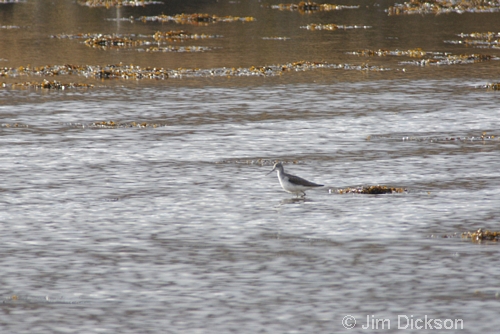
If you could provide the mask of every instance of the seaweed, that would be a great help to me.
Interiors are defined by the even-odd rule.
[[[379,185],[374,186],[363,186],[351,188],[352,187],[343,188],[339,188],[334,190],[330,189],[329,192],[335,192],[339,194],[348,194],[352,193],[357,194],[386,194],[399,193],[403,193],[407,192],[407,189],[403,188],[383,186]]]
[[[69,124],[75,127],[90,128],[110,129],[125,128],[153,128],[164,127],[167,125],[165,124],[145,122],[134,121],[128,122],[117,122],[110,120],[111,121],[106,121],[94,122],[86,124]]]
[[[45,79],[40,83],[36,82],[29,82],[29,81],[21,83],[13,83],[11,84],[3,83],[0,87],[5,88],[9,87],[10,88],[24,88],[45,89],[49,89],[62,90],[76,88],[92,88],[95,86],[91,84],[79,83],[62,83],[58,81],[49,81]]]
[[[165,32],[158,31],[153,35],[153,39],[157,41],[162,41],[164,40],[174,42],[195,39],[193,40],[219,38],[223,36],[217,35],[197,34],[193,34],[189,32],[182,30],[171,31],[173,30]]]
[[[494,231],[484,230],[480,228],[478,230],[470,232],[471,231],[464,232],[461,234],[462,238],[467,239],[471,239],[471,241],[476,243],[480,243],[483,241],[496,241],[494,242],[500,241],[500,232],[498,231]]]
[[[163,1],[141,0],[93,0],[81,1],[81,0],[77,2],[83,6],[87,6],[92,8],[101,7],[109,8],[116,7],[118,8],[123,6],[134,7],[143,7],[148,5],[163,4]]]
[[[224,17],[215,15],[195,13],[196,14],[178,14],[173,16],[167,15],[162,14],[157,16],[142,16],[137,19],[143,22],[174,22],[180,24],[184,24],[207,25],[213,23],[217,23],[222,22],[226,23],[231,22],[251,22],[257,20],[253,17],[224,16]]]
[[[457,40],[446,40],[443,42],[450,44],[465,45],[463,46],[478,48],[500,48],[500,32],[475,32],[468,34],[463,33],[456,35],[463,39]]]
[[[5,128],[28,128],[29,126],[25,124],[19,123],[12,123],[14,124],[6,123],[2,123],[1,125],[0,123],[0,127]]]
[[[177,31],[170,31],[164,32],[158,31],[152,35],[141,35],[137,36],[132,34],[127,35],[117,34],[86,33],[70,34],[64,34],[52,35],[51,38],[64,39],[85,39],[84,44],[90,47],[104,50],[124,48],[132,48],[140,46],[147,46],[154,45],[158,46],[157,48],[151,47],[148,51],[159,52],[157,51],[168,52],[202,52],[210,50],[212,48],[195,46],[181,47],[168,46],[166,47],[159,47],[166,42],[175,42],[184,41],[190,39],[196,40],[201,39],[216,38],[223,37],[218,35],[196,34],[192,34],[183,30]],[[144,51],[144,49],[137,49],[137,51]],[[137,39],[138,36],[143,39]]]
[[[332,24],[307,24],[309,25],[299,27],[302,29],[305,29],[313,31],[322,30],[332,31],[339,30],[360,29],[369,29],[373,27],[369,26],[363,26],[357,25],[351,26]]]
[[[428,14],[432,14],[436,15],[441,14],[456,13],[461,14],[466,12],[473,13],[488,13],[500,11],[500,1],[496,0],[491,1],[485,0],[460,1],[448,0],[430,0],[424,1],[416,0],[412,0],[409,2],[405,2],[402,4],[395,4],[394,6],[390,6],[386,11],[389,15],[405,15],[418,14],[423,15]]]
[[[500,82],[495,82],[497,83],[489,83],[485,85],[482,86],[482,88],[485,88],[489,90],[500,90]]]
[[[85,45],[91,47],[100,48],[121,47],[134,46],[146,44],[143,41],[133,40],[127,37],[122,37],[115,35],[98,35],[85,40]]]
[[[388,50],[384,49],[372,50],[361,50],[354,52],[349,52],[348,54],[367,57],[374,56],[382,57],[389,56],[404,56],[412,58],[421,58],[418,60],[404,61],[399,64],[406,64],[419,66],[436,65],[447,65],[470,64],[493,60],[499,60],[499,57],[485,54],[466,54],[454,55],[450,53],[440,52],[428,52],[416,47],[415,49],[403,50]]]
[[[184,68],[170,69],[151,67],[143,67],[132,65],[126,65],[122,63],[103,66],[97,65],[74,65],[70,64],[60,65],[50,65],[33,67],[29,66],[25,67],[11,68],[5,67],[0,69],[0,77],[39,76],[78,75],[89,78],[104,79],[159,79],[189,77],[200,77],[267,76],[277,76],[289,72],[309,71],[319,69],[334,69],[368,71],[385,71],[389,69],[377,66],[341,64],[335,64],[324,62],[318,62],[300,61],[297,62],[264,66],[252,66],[248,68],[235,67],[229,68],[190,69]]]
[[[422,135],[417,136],[411,135],[408,136],[404,135],[397,137],[390,136],[390,137],[385,136],[371,135],[367,137],[367,140],[376,140],[381,138],[394,140],[400,141],[419,142],[442,143],[455,143],[459,144],[472,143],[479,143],[483,144],[487,142],[497,142],[500,140],[500,136],[493,134],[488,134],[487,131],[483,131],[481,134],[473,135],[441,135],[443,136],[436,135],[432,135],[428,136]]]
[[[203,52],[212,50],[212,48],[199,46],[174,46],[168,45],[170,46],[162,47],[156,46],[152,47],[149,47],[144,50],[147,52],[199,52]]]
[[[295,11],[302,13],[307,13],[319,11],[331,11],[349,9],[358,9],[359,5],[352,6],[346,5],[324,4],[318,4],[314,2],[306,1],[308,2],[302,1],[297,4],[285,4],[271,5],[270,8],[273,9]]]

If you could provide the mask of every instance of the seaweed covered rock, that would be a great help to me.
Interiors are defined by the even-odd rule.
[[[484,230],[480,228],[476,231],[468,232],[463,232],[462,234],[462,238],[467,239],[471,239],[472,242],[476,242],[479,243],[483,241],[499,241],[500,239],[500,232],[498,231],[494,231]]]
[[[347,194],[351,193],[358,194],[383,194],[402,193],[407,192],[407,189],[403,188],[392,187],[377,185],[373,186],[363,186],[351,188],[352,187],[342,188],[336,189],[335,193],[342,194]]]

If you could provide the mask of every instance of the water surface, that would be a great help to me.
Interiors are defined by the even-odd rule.
[[[390,69],[382,72],[338,69],[321,69],[264,77],[192,77],[161,80],[97,80],[76,75],[45,79],[95,84],[95,88],[59,90],[0,88],[0,228],[3,331],[15,333],[157,333],[161,332],[218,333],[227,332],[252,333],[373,332],[373,328],[363,329],[367,319],[389,319],[382,332],[396,332],[400,315],[413,319],[462,319],[465,333],[491,332],[498,327],[498,246],[494,243],[475,244],[460,238],[460,232],[484,228],[498,231],[500,183],[500,141],[499,94],[480,87],[499,78],[497,61],[460,65],[419,67],[400,63],[408,58],[391,57],[363,58],[345,53],[368,48],[420,48],[431,51],[498,55],[497,49],[475,49],[443,43],[455,34],[498,30],[499,13],[428,16],[388,17],[384,10],[390,3],[362,4],[359,10],[304,14],[271,10],[265,3],[237,2],[156,5],[143,8],[95,9],[64,1],[29,2],[0,5],[0,26],[15,25],[21,28],[0,30],[1,66],[10,67],[73,63],[103,66],[120,62],[169,68],[203,68],[264,66],[302,60],[361,65],[365,62]],[[214,40],[185,42],[219,47],[213,52],[185,54],[148,54],[131,49],[100,50],[87,47],[81,40],[58,40],[50,35],[88,32],[149,34],[179,28],[225,36]],[[109,18],[201,12],[257,17],[255,22],[189,26],[105,20]],[[303,200],[281,190],[276,175],[266,175],[275,160],[285,161],[285,170],[326,186],[309,192]],[[336,194],[336,188],[378,184],[406,188],[403,194],[373,195]],[[316,32],[298,28],[309,23],[364,24],[372,29]],[[44,77],[2,77],[2,82],[42,81]],[[349,314],[358,320],[355,329],[344,329],[342,319]],[[407,332],[433,332],[433,327],[422,330],[408,326]],[[264,40],[265,36],[285,36],[291,40]]]

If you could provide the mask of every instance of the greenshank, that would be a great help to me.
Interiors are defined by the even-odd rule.
[[[268,174],[272,173],[273,171],[277,170],[278,178],[281,185],[284,190],[290,193],[296,194],[298,197],[300,193],[305,197],[305,190],[318,187],[322,187],[324,185],[317,184],[306,180],[297,176],[292,175],[285,172],[282,163],[278,162],[279,163],[275,163],[273,168]]]

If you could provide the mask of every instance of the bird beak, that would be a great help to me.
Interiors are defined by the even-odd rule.
[[[274,167],[271,171],[266,174],[266,176],[275,171],[276,169],[276,167]]]

